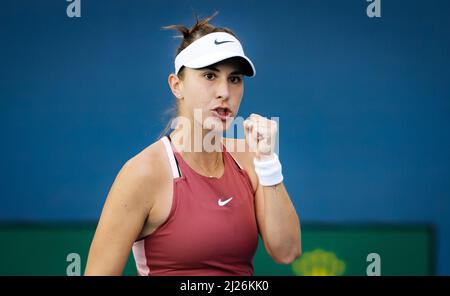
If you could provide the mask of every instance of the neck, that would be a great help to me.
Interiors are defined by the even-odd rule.
[[[217,171],[220,171],[223,165],[223,157],[222,153],[223,149],[222,142],[222,132],[212,132],[209,130],[202,129],[198,127],[193,129],[189,132],[177,127],[170,135],[173,144],[183,157],[190,165],[201,169],[205,173],[209,175],[213,175],[217,174]]]

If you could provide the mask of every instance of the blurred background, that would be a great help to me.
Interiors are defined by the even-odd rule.
[[[255,260],[255,275],[367,275],[372,253],[379,256],[382,275],[450,275],[450,57],[450,5],[448,1],[381,0],[381,17],[369,18],[366,12],[369,3],[364,0],[240,1],[170,1],[81,0],[81,17],[68,17],[66,10],[71,3],[63,0],[36,1],[26,0],[2,0],[0,4],[0,165],[0,275],[29,275],[66,274],[70,253],[79,254],[83,273],[91,240],[106,197],[115,176],[126,161],[155,141],[169,118],[164,112],[174,104],[167,82],[179,41],[174,32],[161,30],[161,26],[173,24],[193,25],[195,11],[203,18],[220,11],[211,24],[232,29],[242,41],[246,54],[255,62],[257,76],[246,80],[244,97],[239,115],[245,117],[252,113],[279,117],[279,152],[286,186],[302,222],[303,256],[291,265],[279,265],[270,260],[260,243]],[[134,261],[131,255],[124,274],[135,275]]]

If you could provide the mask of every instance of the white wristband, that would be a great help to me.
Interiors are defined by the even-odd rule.
[[[274,157],[268,160],[259,160],[255,158],[253,160],[255,168],[256,173],[262,186],[272,186],[281,183],[283,180],[282,167],[277,154],[275,152]]]

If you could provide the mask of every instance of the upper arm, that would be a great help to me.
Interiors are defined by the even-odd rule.
[[[155,175],[149,167],[144,165],[141,161],[134,159],[130,159],[122,168],[118,174],[109,192],[104,205],[90,249],[85,272],[85,275],[121,275],[128,258],[133,244],[140,232],[148,215],[151,208],[152,183],[155,184]]]

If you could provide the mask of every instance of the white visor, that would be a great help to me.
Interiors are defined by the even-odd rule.
[[[238,57],[242,58],[244,62],[243,65],[242,74],[249,76],[255,76],[255,69],[253,64],[249,58],[245,55],[241,44],[237,38],[230,34],[225,32],[213,32],[215,33],[210,33],[196,40],[178,54],[175,59],[175,72],[177,75],[182,66],[195,69],[202,68],[233,57]]]

